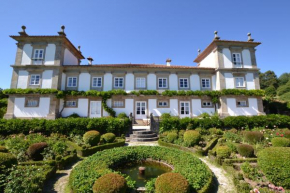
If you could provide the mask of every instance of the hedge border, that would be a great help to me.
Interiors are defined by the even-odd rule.
[[[116,147],[120,147],[125,145],[125,139],[117,139],[117,142],[104,144],[102,145],[94,146],[87,149],[84,149],[73,142],[69,141],[66,142],[68,146],[76,150],[77,151],[77,155],[81,157],[86,157],[96,153],[96,152]]]
[[[200,150],[193,147],[190,148],[182,146],[176,144],[168,143],[164,141],[161,139],[159,139],[158,142],[159,145],[161,146],[173,148],[188,152],[193,153],[198,155],[202,155],[204,152],[201,148]]]

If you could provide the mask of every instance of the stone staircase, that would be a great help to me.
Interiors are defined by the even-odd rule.
[[[153,131],[142,129],[138,130],[133,131],[133,134],[130,135],[130,141],[133,142],[142,142],[157,141],[159,139],[156,133],[151,132]]]

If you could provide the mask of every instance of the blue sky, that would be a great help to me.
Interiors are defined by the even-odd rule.
[[[1,61],[0,88],[9,88],[12,74],[11,64],[15,61],[16,48],[15,41],[8,36],[18,34],[22,25],[26,25],[28,35],[57,35],[61,25],[66,25],[65,33],[75,46],[81,45],[82,52],[85,57],[92,56],[96,64],[119,63],[147,63],[164,64],[167,57],[171,58],[174,65],[196,65],[193,61],[197,55],[197,48],[203,50],[212,40],[214,36],[213,32],[217,30],[221,39],[234,40],[247,40],[247,33],[251,32],[254,39],[263,43],[257,49],[256,55],[258,66],[262,71],[273,70],[278,75],[284,72],[290,72],[290,51],[289,47],[290,39],[290,0],[284,0],[219,0],[210,0],[204,1],[198,0],[85,0],[81,1],[73,0],[52,0],[46,1],[24,0],[3,0],[0,4],[0,55]],[[87,63],[86,59],[81,63]]]

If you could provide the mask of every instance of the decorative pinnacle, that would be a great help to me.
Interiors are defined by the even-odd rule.
[[[253,38],[252,40],[251,33],[248,33],[247,36],[248,36],[248,40],[249,42],[253,42],[254,40]]]
[[[78,51],[81,52],[80,50],[81,46],[78,46]]]
[[[25,30],[26,28],[27,27],[23,25],[22,27],[21,25],[22,31],[17,33],[21,34],[19,35],[22,36],[28,36],[28,35]]]
[[[219,40],[220,38],[218,35],[218,31],[214,31],[215,36],[214,37],[215,40]]]
[[[65,31],[64,33],[65,26],[63,24],[61,27],[61,31],[60,31],[57,33],[61,36],[66,36]]]
[[[173,61],[169,58],[167,58],[166,62],[170,62]]]
[[[202,50],[198,49],[198,55],[200,55],[201,51]]]

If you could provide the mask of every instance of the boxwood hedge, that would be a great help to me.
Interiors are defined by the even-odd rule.
[[[89,157],[76,166],[72,171],[69,178],[69,185],[73,192],[92,192],[92,187],[95,181],[102,176],[109,173],[112,173],[117,166],[124,163],[140,161],[150,158],[154,160],[161,160],[169,164],[174,166],[173,172],[179,173],[186,178],[190,186],[192,192],[204,193],[207,192],[212,182],[213,177],[212,173],[206,165],[200,160],[196,157],[189,153],[170,148],[154,146],[136,146],[132,147],[123,147],[106,150],[95,154]]]
[[[1,135],[6,135],[22,133],[27,134],[31,131],[36,132],[40,132],[48,135],[52,133],[58,133],[66,135],[75,134],[79,135],[83,135],[86,131],[93,130],[98,130],[101,134],[108,133],[113,133],[117,135],[125,134],[128,130],[130,125],[131,125],[131,121],[127,118],[123,119],[117,118],[106,117],[102,118],[60,118],[55,120],[37,119],[28,120],[20,119],[12,119],[8,120],[4,119],[0,119],[0,131]]]

